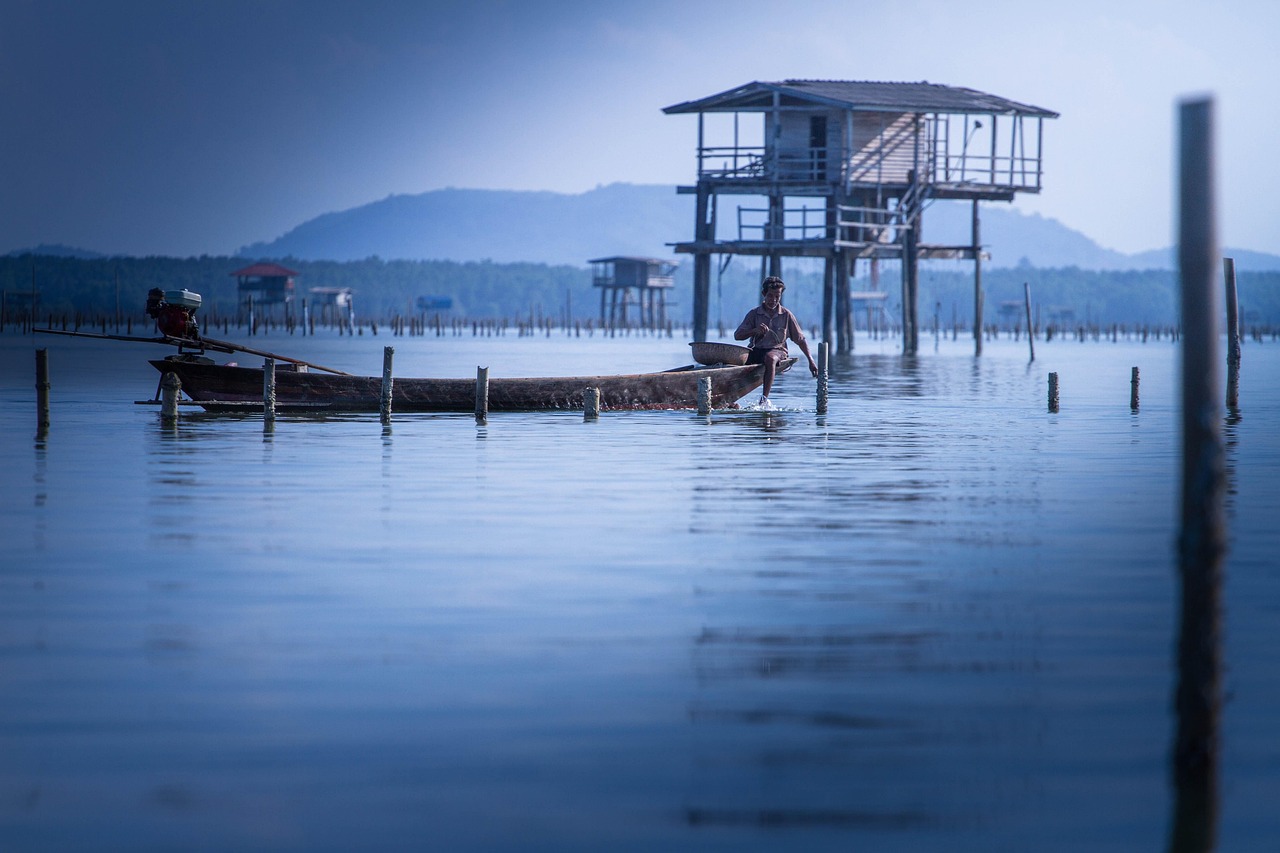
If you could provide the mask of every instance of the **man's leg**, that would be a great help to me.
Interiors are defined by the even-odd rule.
[[[768,398],[770,394],[772,386],[776,373],[776,367],[778,362],[784,356],[776,350],[771,350],[765,354],[763,361],[763,375],[762,396]]]

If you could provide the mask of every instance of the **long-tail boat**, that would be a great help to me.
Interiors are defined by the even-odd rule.
[[[711,406],[728,409],[763,383],[762,365],[724,366],[691,365],[660,372],[624,375],[525,378],[489,377],[488,404],[490,411],[583,409],[585,389],[599,388],[601,408],[618,410],[694,408],[697,403],[698,379],[711,378]],[[207,411],[235,411],[263,405],[264,368],[216,364],[209,357],[187,353],[150,361],[159,372],[177,375],[184,394]],[[305,365],[286,363],[275,367],[275,403],[277,411],[379,411],[382,377],[314,373]],[[398,412],[473,412],[476,400],[476,379],[393,378],[391,408]],[[796,361],[792,357],[778,366],[785,371]]]
[[[160,336],[154,338],[35,329],[44,333],[164,344],[178,347],[178,354],[149,362],[163,374],[175,374],[185,395],[208,411],[235,411],[264,406],[264,368],[215,363],[205,352],[248,353],[281,362],[274,371],[275,408],[279,411],[379,411],[382,403],[382,377],[357,376],[309,362],[203,336],[195,316],[203,300],[199,294],[184,290],[153,289],[148,293],[146,313],[155,319]],[[727,408],[763,384],[763,365],[746,365],[747,349],[729,344],[698,342],[691,344],[697,364],[660,372],[623,375],[488,379],[487,409],[494,411],[583,409],[586,389],[599,389],[601,409],[675,409],[696,407],[700,378],[711,378],[711,407]],[[472,412],[476,406],[477,379],[393,378],[391,408],[399,412]],[[793,357],[778,364],[779,372],[789,369],[796,361]]]

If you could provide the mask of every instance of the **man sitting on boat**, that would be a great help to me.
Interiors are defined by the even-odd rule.
[[[786,286],[779,276],[768,276],[762,283],[761,290],[762,298],[761,305],[750,310],[734,333],[735,340],[751,339],[748,363],[764,365],[762,393],[759,405],[765,407],[770,405],[769,396],[776,372],[777,364],[788,357],[787,340],[794,341],[808,360],[808,366],[813,376],[818,376],[818,367],[811,354],[800,323],[793,313],[780,304]]]

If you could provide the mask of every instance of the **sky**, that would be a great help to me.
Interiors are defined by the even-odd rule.
[[[115,254],[192,256],[228,254],[250,242],[271,240],[315,216],[399,195],[450,187],[584,192],[602,184],[693,184],[696,116],[665,116],[661,108],[757,80],[812,79],[919,81],[974,88],[1060,112],[1045,128],[1043,193],[1018,198],[1017,209],[1054,218],[1116,251],[1135,252],[1172,245],[1177,102],[1206,94],[1215,98],[1219,240],[1225,246],[1280,254],[1280,110],[1274,84],[1280,77],[1280,4],[1270,0],[968,0],[787,0],[781,2],[454,0],[409,2],[309,0],[0,0],[0,253],[47,243]]]

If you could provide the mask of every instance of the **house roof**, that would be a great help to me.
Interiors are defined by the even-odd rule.
[[[673,266],[678,266],[678,262],[668,259],[664,259],[630,256],[613,256],[588,260],[588,263],[631,262],[636,263],[659,264],[669,264]]]
[[[274,263],[260,262],[230,273],[231,276],[244,277],[260,277],[264,278],[279,277],[292,277],[298,275],[299,273]]]
[[[891,82],[812,80],[786,80],[779,82],[753,82],[710,96],[665,107],[663,113],[674,114],[724,111],[762,111],[772,108],[775,92],[782,106],[826,106],[857,111],[1010,114],[1055,118],[1059,114],[1050,110],[967,88],[920,82]]]

